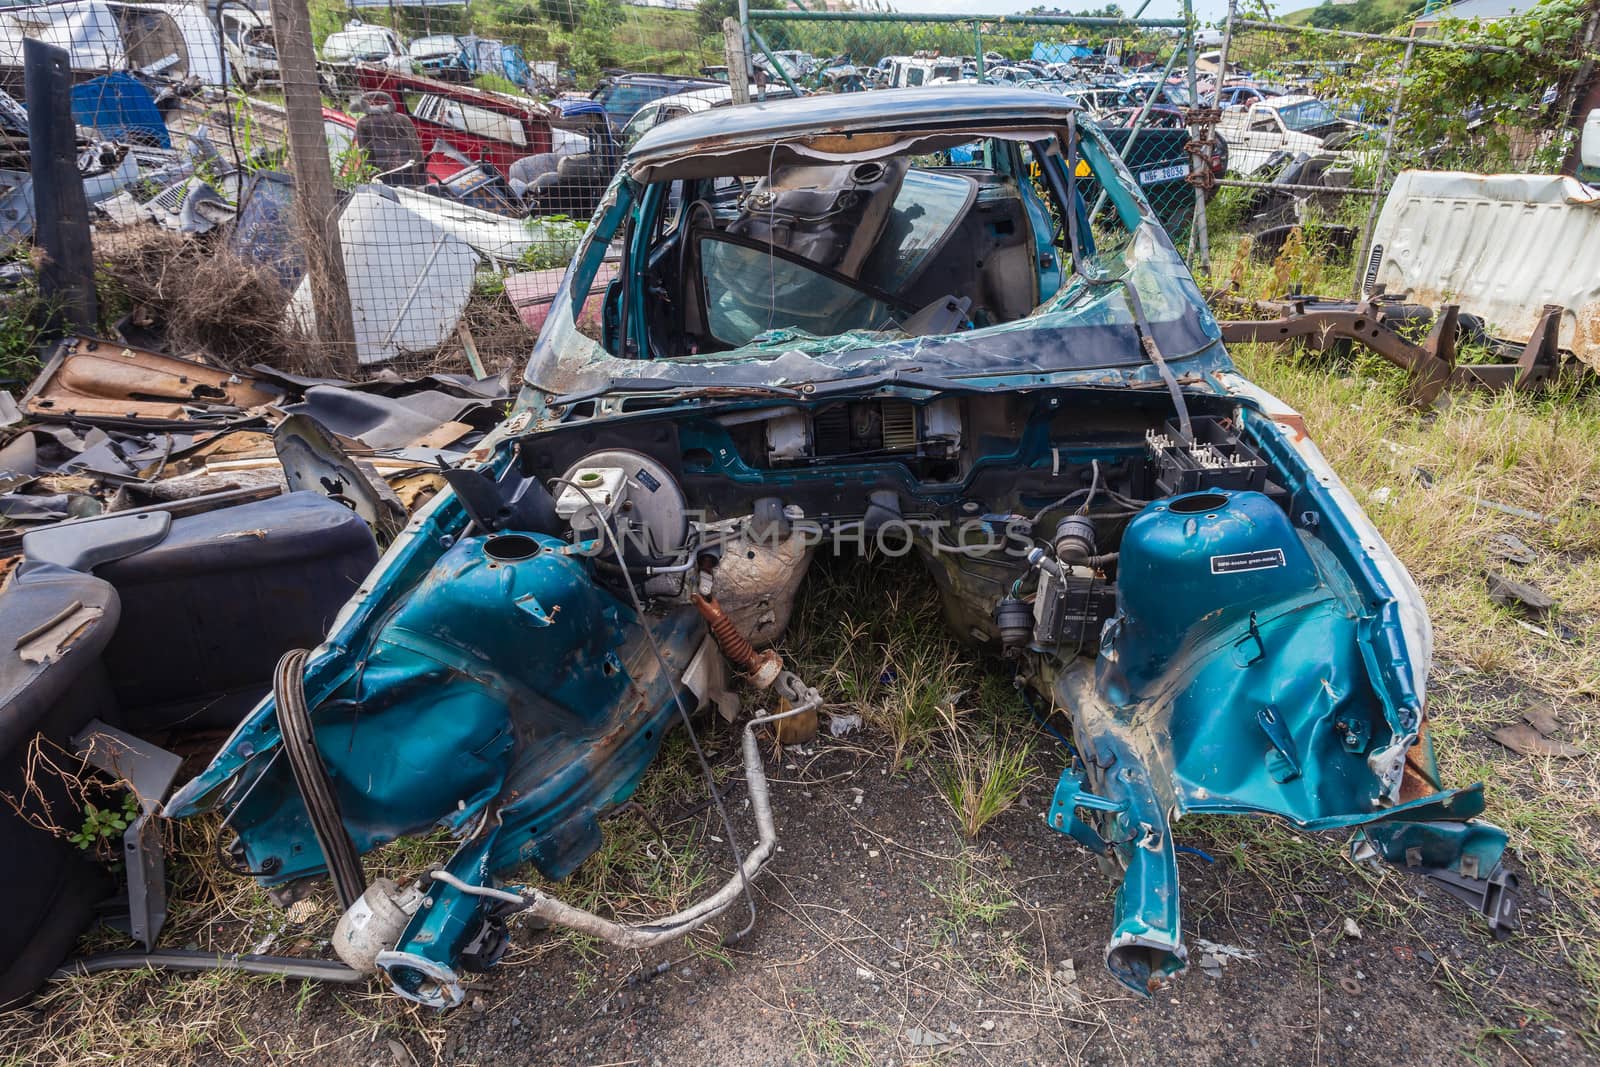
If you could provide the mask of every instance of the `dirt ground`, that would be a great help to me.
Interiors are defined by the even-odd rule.
[[[1062,750],[1040,745],[1020,801],[967,844],[929,775],[918,769],[892,775],[888,747],[869,736],[838,739],[823,737],[768,764],[782,850],[754,887],[759,914],[748,938],[726,950],[710,940],[650,959],[519,926],[509,958],[474,982],[467,1006],[443,1015],[370,991],[257,979],[146,975],[95,986],[105,1009],[129,1024],[193,1032],[188,1047],[123,1045],[111,1059],[103,1049],[34,1049],[39,1062],[289,1062],[321,1064],[582,1064],[599,1065],[1141,1063],[1342,1064],[1552,1063],[1593,1061],[1579,1031],[1585,1004],[1569,970],[1531,947],[1529,934],[1497,944],[1466,909],[1414,876],[1362,871],[1341,858],[1338,840],[1223,819],[1179,824],[1179,838],[1208,853],[1181,857],[1191,969],[1148,1001],[1126,991],[1102,967],[1112,885],[1086,851],[1042,825]],[[662,856],[688,844],[721,872],[720,822],[693,790],[692,758],[679,740],[654,771]],[[740,832],[748,833],[733,729],[709,722],[706,740]],[[335,911],[326,903],[300,933],[289,925],[274,950],[316,955]],[[219,943],[259,935],[258,918],[221,917],[208,932]],[[1221,966],[1202,967],[1203,940],[1241,950]],[[1525,897],[1524,919],[1536,935],[1544,906],[1536,890]],[[1286,862],[1303,874],[1288,892],[1277,866]],[[47,1000],[33,1015],[45,1028],[60,1002]]]
[[[758,887],[760,914],[751,937],[721,958],[709,951],[647,981],[631,957],[589,961],[564,946],[489,976],[469,1007],[450,1019],[439,1059],[452,1063],[722,1064],[857,1063],[1065,1063],[1412,1064],[1578,1060],[1589,1054],[1556,1020],[1579,1012],[1568,975],[1510,944],[1494,944],[1456,903],[1404,875],[1387,875],[1416,907],[1398,926],[1346,933],[1345,917],[1365,912],[1363,877],[1331,867],[1282,907],[1225,856],[1183,859],[1191,960],[1198,964],[1197,938],[1241,948],[1255,958],[1229,961],[1213,978],[1197,965],[1148,1002],[1120,987],[1102,967],[1110,891],[1092,856],[1042,826],[1052,780],[1036,776],[1019,806],[997,820],[978,847],[966,848],[930,784],[918,774],[890,776],[883,752],[823,741],[773,788],[784,849]],[[407,1047],[423,1063],[434,1053],[413,1040]]]

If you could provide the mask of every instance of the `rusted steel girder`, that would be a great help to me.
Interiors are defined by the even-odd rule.
[[[1564,307],[1547,304],[1527,343],[1514,347],[1500,363],[1466,364],[1457,363],[1459,307],[1449,303],[1438,310],[1427,335],[1419,344],[1408,339],[1396,327],[1411,320],[1391,316],[1392,305],[1373,297],[1342,304],[1309,297],[1292,297],[1279,301],[1230,302],[1259,314],[1278,313],[1276,318],[1219,321],[1223,339],[1226,343],[1260,343],[1303,344],[1325,353],[1339,341],[1354,341],[1372,350],[1413,375],[1411,393],[1418,402],[1433,402],[1446,387],[1525,391],[1537,388],[1555,377],[1560,369],[1559,328]]]

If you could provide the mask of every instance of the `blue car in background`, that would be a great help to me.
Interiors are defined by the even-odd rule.
[[[454,35],[432,35],[412,40],[407,49],[416,72],[424,76],[447,82],[468,82],[475,73],[473,53],[468,44],[468,39]]]

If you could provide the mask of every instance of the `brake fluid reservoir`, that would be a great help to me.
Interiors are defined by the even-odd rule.
[[[1285,513],[1265,495],[1251,491],[1203,491],[1171,497],[1148,506],[1129,523],[1121,543],[1117,582],[1119,610],[1115,653],[1129,679],[1155,677],[1187,642],[1242,624],[1251,613],[1314,590],[1321,583],[1318,571]]]

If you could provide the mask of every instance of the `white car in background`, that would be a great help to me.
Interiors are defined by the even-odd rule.
[[[622,150],[627,151],[645,132],[671,119],[684,115],[733,106],[732,88],[724,84],[691,90],[658,99],[642,106],[624,126],[620,138]],[[751,102],[789,98],[794,95],[786,86],[769,84],[764,91],[753,85],[748,89]]]
[[[224,47],[234,80],[247,91],[266,81],[280,81],[280,71],[269,11],[258,11],[239,2],[229,2],[220,8],[217,16]]]
[[[1352,153],[1338,150],[1366,128],[1340,116],[1324,101],[1311,96],[1291,95],[1254,101],[1247,107],[1231,108],[1223,112],[1216,129],[1229,146],[1230,172],[1240,175],[1250,175],[1260,168],[1276,152],[1315,154],[1331,151],[1340,158],[1351,158]]]

